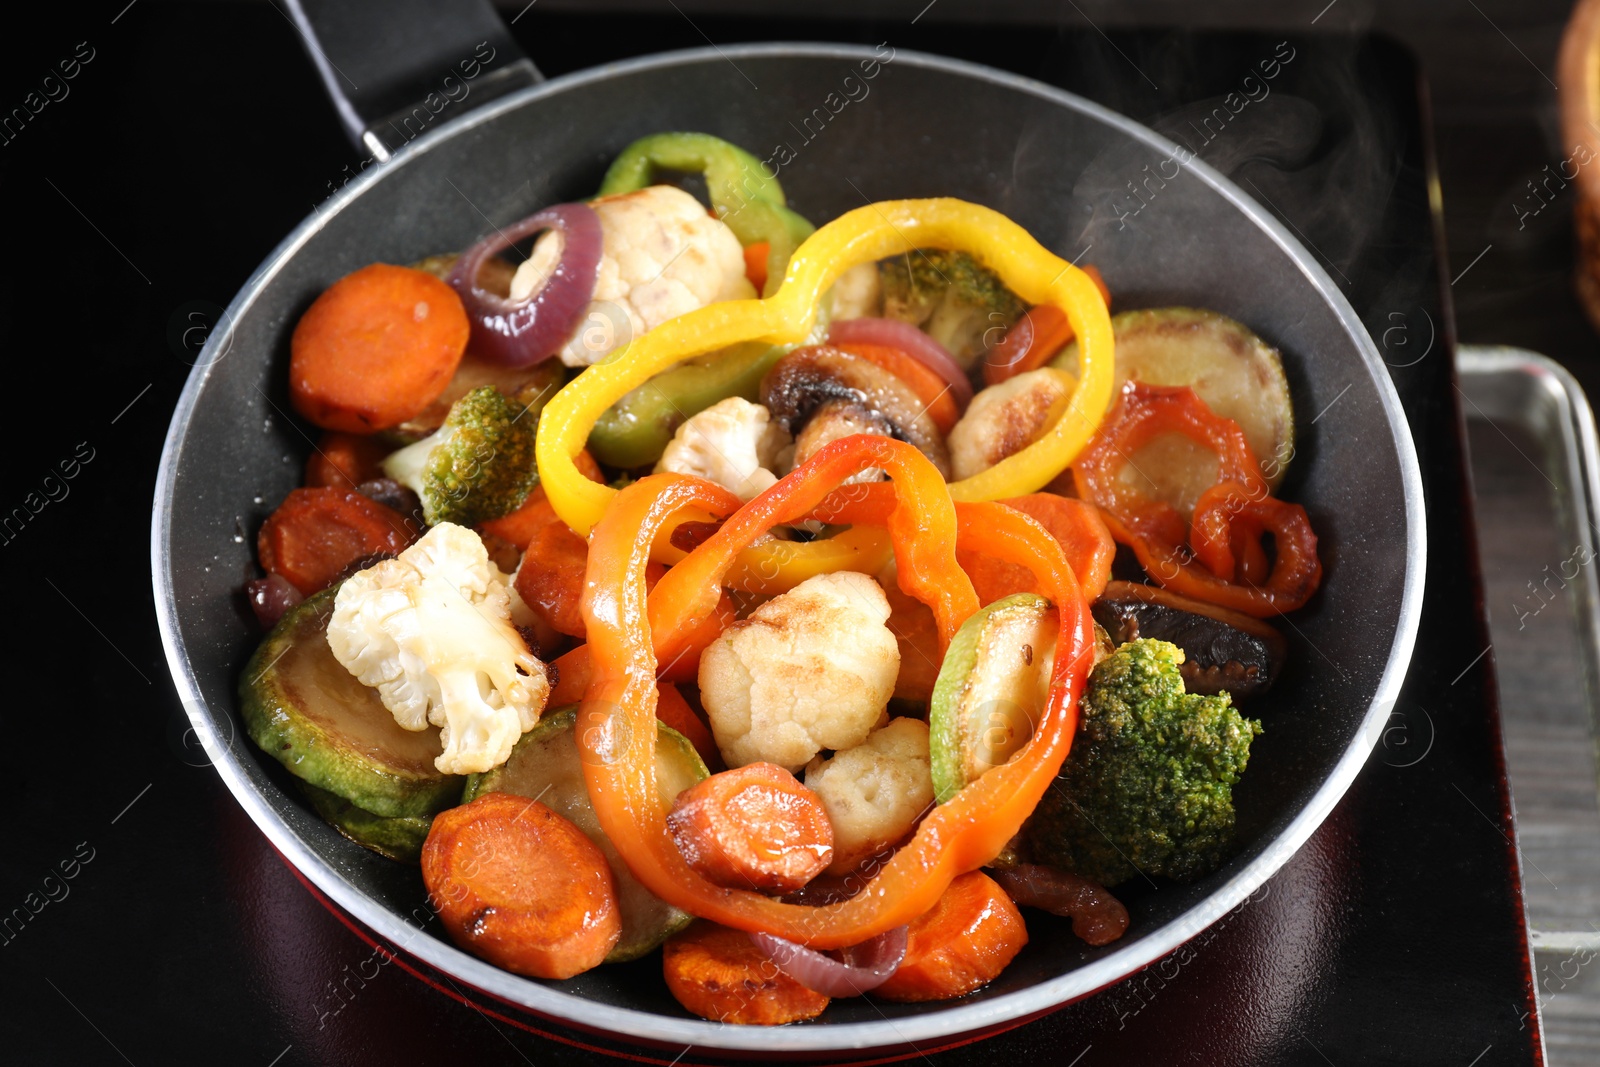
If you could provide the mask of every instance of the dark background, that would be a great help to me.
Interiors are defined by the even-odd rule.
[[[381,971],[347,1003],[326,984],[369,962],[372,950],[330,918],[269,850],[196,750],[169,682],[151,607],[147,544],[156,459],[197,338],[269,251],[358,166],[282,9],[270,3],[111,2],[15,10],[0,38],[0,113],[18,105],[62,59],[93,53],[68,89],[0,150],[0,339],[17,420],[0,478],[0,514],[20,504],[68,459],[81,461],[66,495],[0,541],[0,582],[15,606],[7,635],[8,699],[0,700],[0,809],[9,814],[0,869],[0,915],[48,889],[57,897],[0,946],[0,1046],[11,1063],[135,1063],[578,1062],[581,1052],[519,1033],[509,1021],[452,1003],[409,977]],[[963,56],[1065,84],[1094,83],[1103,101],[1140,118],[1174,103],[1139,86],[1098,38],[1142,57],[1198,28],[1295,36],[1377,31],[1412,49],[1429,79],[1448,259],[1443,272],[1462,339],[1525,345],[1561,359],[1591,391],[1600,388],[1594,334],[1571,296],[1570,201],[1558,200],[1519,231],[1513,206],[1541,169],[1570,155],[1556,132],[1555,50],[1567,5],[1529,2],[1209,4],[1201,14],[1180,3],[827,3],[765,5],[772,22],[718,16],[715,3],[640,2],[635,17],[596,18],[593,5],[543,1],[506,10],[530,56],[548,76],[632,54],[760,37],[862,40]],[[1374,945],[1360,986],[1298,979],[1282,957],[1252,957],[1249,938],[1279,934],[1300,893],[1322,901],[1313,921],[1343,922],[1348,902],[1322,894],[1361,843],[1429,836],[1378,764],[1261,905],[1248,906],[1183,981],[1117,989],[1058,1018],[966,1053],[1100,1063],[1127,1026],[1157,1031],[1139,1047],[1146,1062],[1530,1062],[1513,959],[1500,959],[1505,1006],[1462,1011],[1453,1029],[1446,991],[1463,978],[1401,946]],[[1407,873],[1415,893],[1390,897],[1395,928],[1467,887],[1421,869]],[[1268,1001],[1283,1017],[1248,1017],[1251,984],[1298,981],[1296,997]],[[1416,998],[1424,1037],[1408,1033],[1404,1008],[1362,1023],[1365,1006]],[[1351,68],[1380,110],[1392,105],[1370,68]],[[1503,844],[1482,828],[1480,860],[1506,868]],[[1455,410],[1447,400],[1428,423],[1437,441],[1448,437]],[[1492,729],[1470,755],[1478,772],[1494,766]],[[1154,1019],[1176,1034],[1209,1033],[1209,1042],[1164,1045]],[[1408,231],[1402,255],[1427,240]],[[1399,851],[1387,862],[1423,864]]]

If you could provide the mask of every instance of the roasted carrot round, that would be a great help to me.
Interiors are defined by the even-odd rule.
[[[535,489],[526,504],[512,515],[483,526],[485,531],[518,543],[506,534],[514,533],[524,551],[514,584],[523,601],[555,631],[582,639],[586,636],[580,604],[585,586],[588,558],[588,543],[566,527],[540,489]],[[686,636],[685,645],[657,667],[660,680],[674,682],[693,680],[697,675],[699,655],[737,615],[732,601],[724,591],[714,612],[703,618]],[[646,588],[653,588],[667,568],[653,561],[646,568]]]
[[[588,555],[587,543],[566,527],[542,492],[534,490],[538,500],[514,514],[523,525],[521,532],[526,535],[523,559],[515,580],[516,590],[525,603],[560,633],[581,638],[586,633],[580,607]]]
[[[479,524],[480,531],[492,534],[514,545],[520,550],[526,549],[533,535],[552,519],[552,512],[548,505],[541,507],[546,498],[543,488],[536,486],[518,509],[504,516]],[[574,464],[584,476],[597,483],[604,483],[605,479],[599,465],[587,451],[583,449],[574,459]]]
[[[1116,544],[1095,506],[1083,501],[1050,493],[1037,493],[1000,502],[1038,521],[1060,544],[1085,596],[1091,601],[1100,595],[1110,578]],[[1014,593],[1040,591],[1031,571],[1026,568],[968,551],[957,550],[957,560],[972,580],[981,603],[986,605]]]
[[[763,241],[744,247],[745,274],[758,294],[764,292],[768,274],[767,264],[771,243]]]
[[[663,945],[663,972],[670,991],[683,1007],[702,1018],[734,1024],[777,1025],[816,1017],[828,1006],[829,998],[806,987],[784,974],[758,949],[747,933],[701,920]]]
[[[953,880],[934,908],[910,924],[907,951],[899,970],[873,994],[890,1001],[915,1002],[948,999],[968,994],[996,978],[1027,943],[1027,931],[1021,913],[1000,885],[980,871],[972,871]]]
[[[938,625],[932,610],[923,602],[901,590],[896,581],[885,581],[884,591],[892,613],[885,624],[896,639],[900,655],[900,665],[894,692],[896,698],[922,704],[930,701],[944,655],[940,645]]]
[[[657,719],[683,736],[690,742],[710,770],[721,770],[724,765],[709,727],[694,710],[675,685],[668,683],[658,684]]]
[[[305,486],[310,487],[329,487],[350,490],[365,482],[383,477],[381,461],[392,450],[384,442],[374,437],[338,432],[325,432],[307,461],[305,471]]]
[[[380,553],[397,554],[415,540],[415,533],[403,516],[357,492],[329,487],[294,489],[264,523],[258,535],[259,561],[268,572],[282,575],[303,594],[308,596],[332,584],[349,565]]]
[[[726,627],[736,621],[737,609],[725,589],[720,595],[714,611],[696,621],[693,627],[685,633],[682,645],[658,664],[657,679],[664,682],[692,682],[697,679],[700,656],[706,647],[717,638]],[[646,574],[647,587],[652,588],[666,570],[652,563]]]
[[[451,938],[463,948],[507,970],[534,977],[565,979],[601,964],[621,935],[621,921],[613,878],[603,853],[578,827],[543,804],[510,794],[489,793],[468,804],[436,815],[420,856],[423,878],[431,900]]]
[[[833,346],[872,363],[893,374],[912,389],[941,433],[948,433],[960,419],[961,413],[948,383],[936,372],[914,357],[898,348],[885,345],[852,342]]]
[[[994,385],[1018,375],[1044,366],[1075,336],[1064,312],[1051,303],[1031,307],[1024,315],[987,354],[982,368],[986,385]],[[1097,286],[1106,304],[1110,305],[1110,292],[1096,267],[1089,265],[1082,269]]]
[[[314,301],[298,322],[291,340],[290,391],[295,408],[310,421],[326,429],[367,434],[390,427],[418,414],[445,389],[462,358],[469,335],[469,323],[460,298],[450,286],[425,271],[379,263],[364,267],[338,280]]]
[[[796,891],[833,862],[833,832],[820,798],[785,769],[771,763],[757,762],[715,774],[680,792],[667,819],[667,827],[689,865],[708,879],[722,886],[778,894]]]
[[[546,705],[552,709],[582,701],[591,677],[591,669],[588,646],[580,645],[557,657],[550,665],[554,683]]]

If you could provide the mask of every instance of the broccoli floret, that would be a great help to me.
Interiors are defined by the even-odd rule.
[[[430,525],[447,522],[469,527],[507,514],[519,508],[538,481],[535,453],[537,414],[524,417],[527,407],[491,386],[482,386],[463,395],[451,408],[439,431],[388,456],[382,467],[390,478],[416,492],[423,504],[424,516]]]
[[[885,316],[919,326],[946,347],[963,367],[968,367],[1020,317],[1027,305],[1004,285],[1000,277],[966,252],[925,248],[880,262]]]
[[[1036,809],[1024,831],[1035,858],[1110,886],[1142,873],[1188,882],[1219,867],[1232,840],[1235,820],[1231,791],[1247,764],[1250,742],[1262,729],[1260,722],[1242,718],[1225,692],[1212,697],[1186,693],[1179,669],[1184,652],[1169,642],[1143,638],[1123,645],[1094,667],[1080,705],[1080,728],[1061,774]]]

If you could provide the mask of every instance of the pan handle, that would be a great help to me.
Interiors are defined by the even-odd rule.
[[[485,0],[287,0],[288,9],[347,133],[356,146],[382,162],[425,131],[507,93],[543,81],[543,77],[514,41],[507,26]]]

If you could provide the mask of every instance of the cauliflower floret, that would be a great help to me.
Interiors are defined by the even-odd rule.
[[[880,315],[882,308],[883,297],[880,273],[877,262],[869,261],[850,268],[840,274],[829,292],[828,304],[831,310],[831,319],[837,321]]]
[[[680,426],[655,467],[655,471],[695,475],[717,483],[747,501],[777,482],[776,468],[780,453],[792,443],[789,434],[772,419],[765,407],[733,395],[690,417]]]
[[[947,439],[953,478],[959,481],[979,474],[1038,440],[1056,422],[1075,388],[1076,380],[1069,372],[1047,367],[1024,373],[981,391],[974,397],[962,419],[952,429]]]
[[[442,754],[435,761],[440,772],[458,774],[484,772],[505,761],[521,734],[534,726],[550,694],[545,666],[531,654],[509,620],[510,596],[506,576],[490,561],[479,536],[464,527],[442,522],[398,556],[357,573],[340,587],[328,628],[328,641],[335,658],[361,682],[374,688],[402,728],[419,732],[431,724],[441,727]]]
[[[844,749],[859,744],[877,724],[894,689],[900,657],[895,638],[885,624],[891,611],[881,588],[868,575],[852,572],[816,575],[754,610],[747,620],[730,625],[701,655],[698,684],[719,749],[730,768],[765,760],[795,771],[823,749]]]
[[[594,364],[632,338],[670,319],[717,301],[756,297],[755,290],[746,277],[743,250],[728,225],[710,215],[694,196],[673,186],[660,185],[591,201],[602,227],[602,254],[594,295],[574,335],[558,353],[564,364],[577,367]],[[537,240],[529,259],[519,266],[512,279],[510,297],[520,301],[543,286],[561,258],[564,236],[551,230]]]
[[[905,838],[935,800],[930,768],[929,727],[919,719],[897,718],[871,734],[863,743],[826,759],[814,759],[806,769],[804,781],[821,799],[834,832],[834,859],[829,871],[845,873],[867,858]]]

